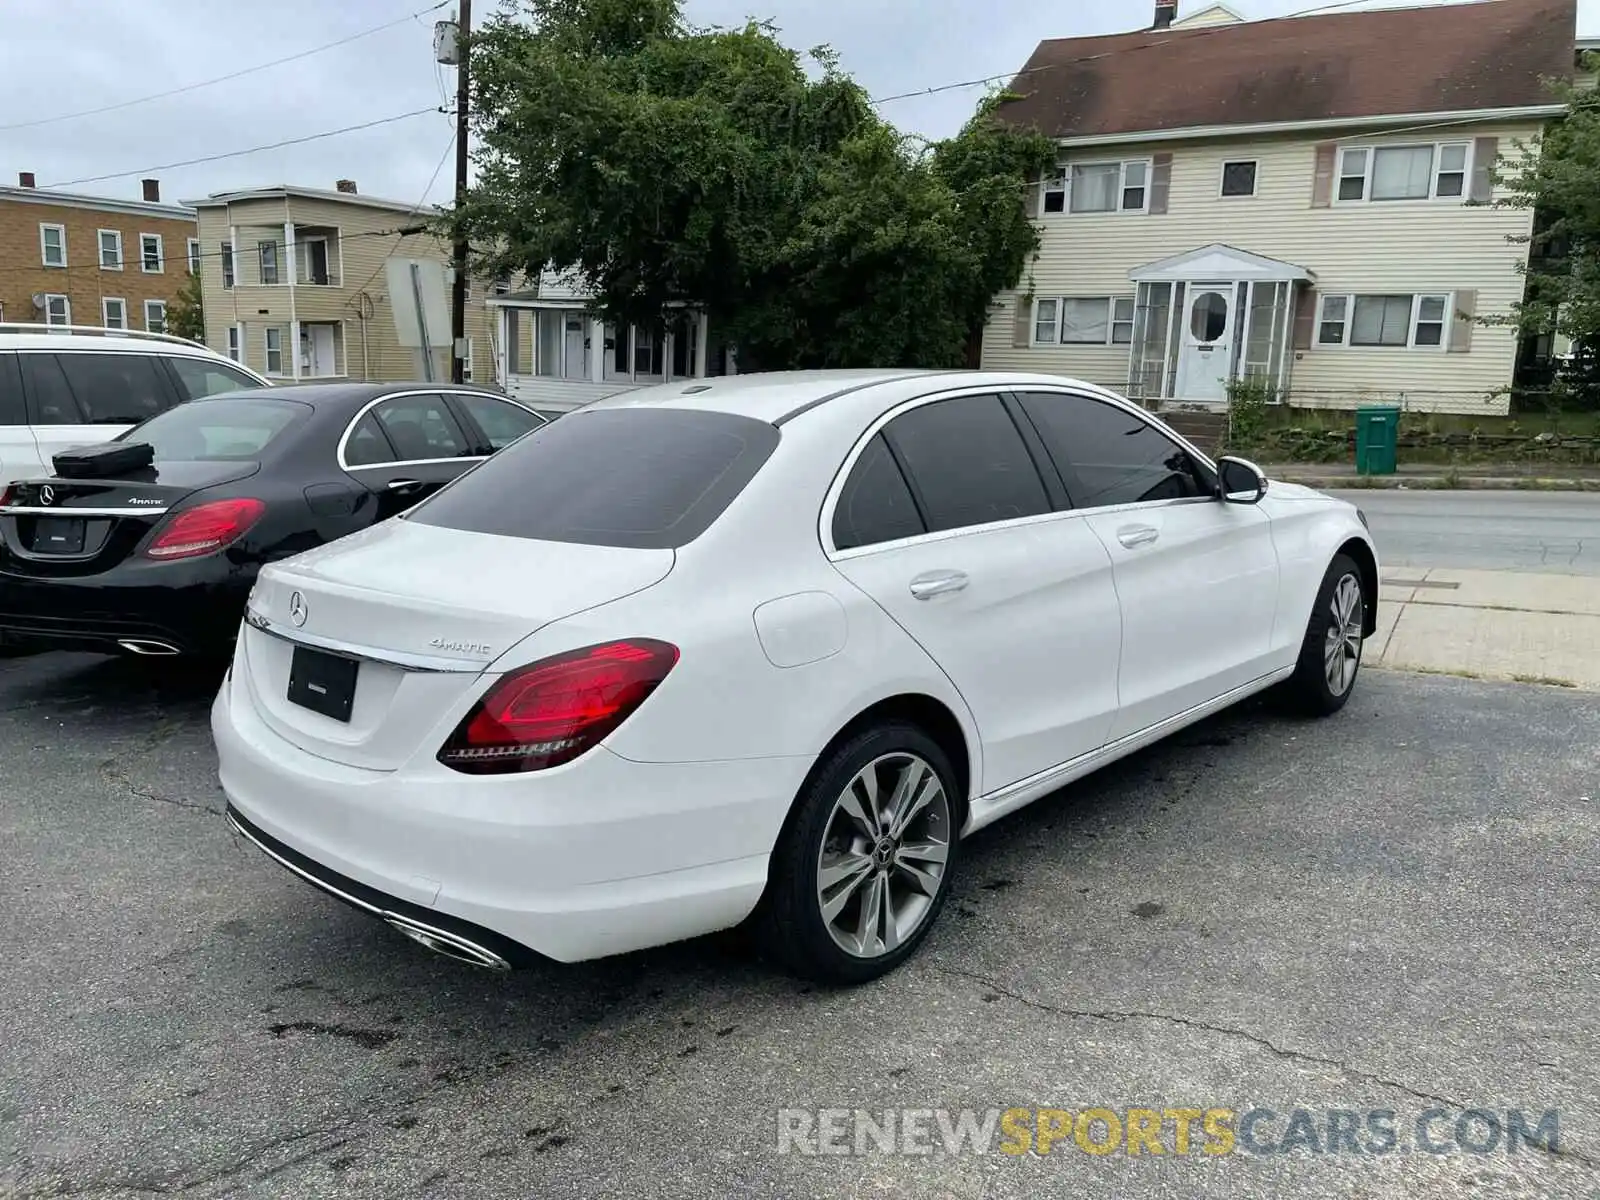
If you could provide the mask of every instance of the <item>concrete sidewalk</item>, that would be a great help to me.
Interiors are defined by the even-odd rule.
[[[1297,463],[1262,466],[1269,478],[1327,490],[1351,488],[1371,489],[1470,490],[1600,491],[1600,467],[1545,463],[1449,465],[1445,464],[1401,464],[1392,475],[1359,475],[1352,463]]]
[[[1496,571],[1394,567],[1386,569],[1381,578],[1378,628],[1364,655],[1367,665],[1600,691],[1600,580],[1575,576]]]

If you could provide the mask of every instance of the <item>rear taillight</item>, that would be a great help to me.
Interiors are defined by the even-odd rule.
[[[678,662],[679,652],[674,645],[649,639],[631,639],[587,647],[548,658],[506,675],[469,711],[438,755],[438,761],[459,771],[475,774],[498,774],[539,770],[568,763],[599,743],[636,711]]]
[[[0,507],[8,506],[14,503],[18,493],[18,489],[16,483],[10,483],[0,490]]]
[[[250,498],[237,498],[210,502],[178,513],[171,517],[145,551],[147,557],[159,560],[173,560],[210,554],[234,542],[259,520],[267,507],[261,500]]]

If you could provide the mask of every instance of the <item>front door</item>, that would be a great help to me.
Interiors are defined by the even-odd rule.
[[[1234,297],[1237,289],[1233,283],[1197,283],[1189,289],[1186,314],[1182,329],[1175,400],[1223,404],[1226,400],[1226,385],[1232,374],[1233,331],[1236,318]]]
[[[334,376],[336,372],[334,326],[325,324],[307,324],[302,327],[302,342],[303,364],[306,374],[313,378]]]

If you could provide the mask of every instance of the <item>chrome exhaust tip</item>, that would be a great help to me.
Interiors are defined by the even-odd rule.
[[[133,654],[143,656],[175,656],[181,652],[175,647],[165,642],[147,639],[119,639],[117,645],[122,649]]]
[[[504,957],[465,938],[392,913],[386,913],[383,918],[388,924],[406,937],[441,956],[481,968],[500,971],[510,971],[511,965]]]

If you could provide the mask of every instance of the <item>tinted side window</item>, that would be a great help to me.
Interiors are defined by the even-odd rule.
[[[393,462],[396,458],[395,452],[387,437],[379,426],[373,412],[369,411],[358,420],[350,434],[344,450],[346,463],[352,467],[376,465]]]
[[[929,531],[956,529],[1034,515],[1051,511],[1046,491],[1019,431],[997,396],[976,396],[940,401],[919,407],[891,421],[885,430],[915,489]]]
[[[187,399],[193,400],[220,393],[244,389],[255,389],[263,386],[254,379],[237,369],[203,359],[173,356],[167,360],[176,374]]]
[[[21,387],[19,371],[16,354],[0,354],[0,426],[11,426],[24,425],[28,423]]]
[[[39,425],[82,425],[85,420],[66,378],[54,355],[31,353],[18,356],[26,392],[30,422]]]
[[[516,405],[487,396],[457,393],[453,397],[483,433],[490,450],[497,451],[504,448],[523,434],[545,423],[541,417]]]
[[[840,550],[872,545],[926,532],[904,477],[880,434],[872,439],[856,462],[839,496],[833,517],[833,536],[835,547]]]
[[[399,462],[472,456],[474,452],[470,442],[441,396],[434,394],[401,397],[380,403],[372,411],[393,446]]]
[[[768,459],[781,438],[774,425],[742,415],[682,409],[638,407],[574,413],[553,422],[489,459],[414,509],[408,519],[430,525],[504,536],[614,547],[677,548],[699,536],[726,510]]]
[[[171,407],[173,399],[155,358],[151,355],[107,353],[70,353],[55,356],[86,422],[92,424],[136,424]]]
[[[1084,508],[1207,495],[1210,491],[1200,469],[1185,450],[1144,419],[1112,405],[1086,397],[1040,393],[1021,396],[1022,407],[1037,428],[1047,448],[1066,477],[1075,507]]]

